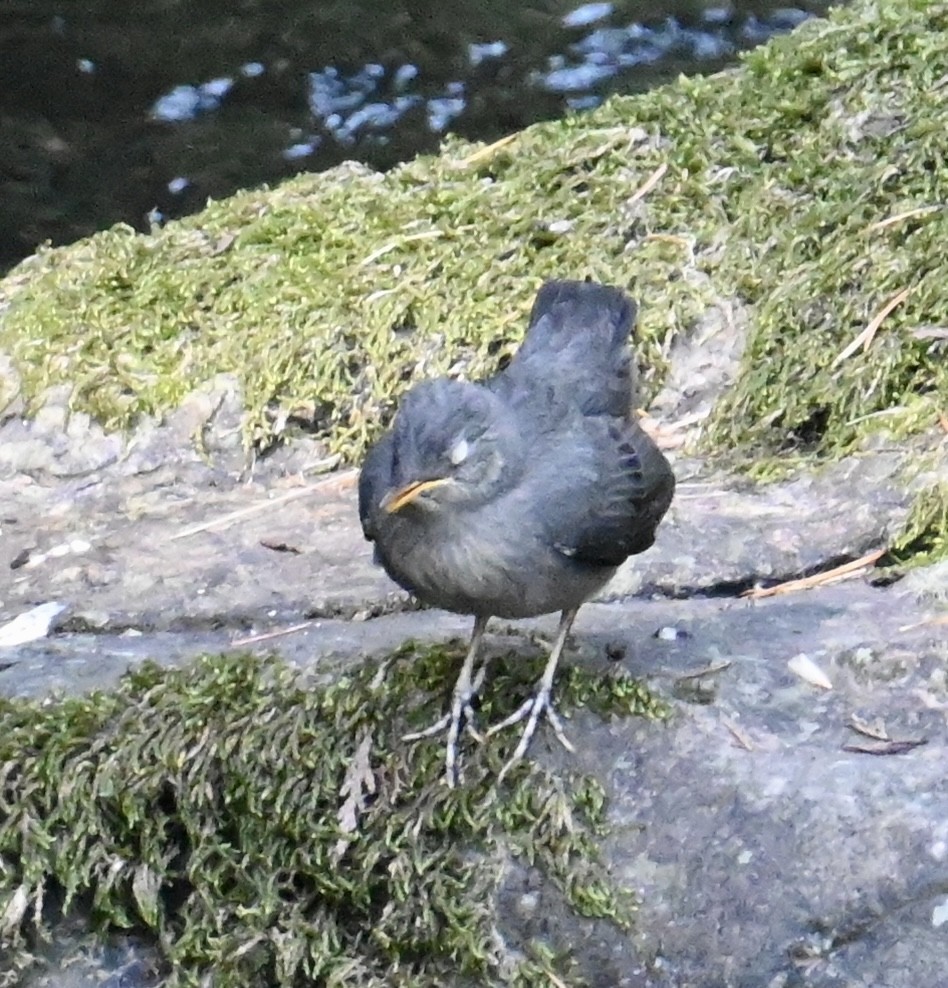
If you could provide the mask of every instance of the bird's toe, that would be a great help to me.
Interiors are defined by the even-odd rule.
[[[562,721],[552,702],[551,690],[542,687],[536,694],[528,699],[515,711],[503,721],[491,727],[486,734],[490,736],[505,728],[523,720],[527,721],[519,742],[512,755],[500,772],[498,779],[502,780],[514,766],[522,760],[536,731],[540,718],[545,716],[561,744],[571,753],[576,750],[566,735]]]

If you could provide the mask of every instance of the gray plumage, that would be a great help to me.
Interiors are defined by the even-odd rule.
[[[418,384],[404,397],[393,427],[368,453],[359,481],[360,513],[365,538],[375,542],[377,559],[396,582],[428,603],[454,612],[521,618],[577,606],[608,581],[618,564],[649,547],[674,492],[674,477],[664,456],[632,418],[630,358],[627,343],[635,315],[635,305],[617,289],[585,282],[550,282],[539,291],[525,341],[506,369],[482,384],[440,379]],[[436,488],[396,513],[381,509],[382,496],[411,482],[449,476],[458,483]],[[463,439],[468,445],[468,456],[457,465],[449,455]]]
[[[632,417],[633,377],[628,342],[636,314],[635,305],[618,289],[587,282],[556,281],[545,284],[537,296],[524,342],[505,370],[478,384],[441,378],[416,385],[403,398],[392,427],[368,453],[359,478],[359,511],[365,537],[375,544],[376,559],[397,583],[431,605],[478,617],[525,618],[560,610],[569,615],[607,582],[624,559],[649,548],[674,493],[674,476],[664,456]]]

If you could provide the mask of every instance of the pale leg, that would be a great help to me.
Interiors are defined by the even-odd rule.
[[[540,716],[545,714],[559,740],[568,751],[575,751],[574,747],[565,735],[562,723],[552,703],[551,695],[555,672],[571,626],[579,608],[563,611],[555,640],[536,693],[506,719],[488,730],[487,735],[491,735],[526,718],[527,723],[522,736],[512,756],[502,769],[497,781],[502,780],[509,770],[522,759],[536,730]]]
[[[476,616],[470,645],[454,688],[451,711],[430,727],[404,736],[403,740],[410,741],[433,736],[448,728],[446,751],[446,773],[448,785],[452,787],[457,783],[457,742],[463,725],[478,742],[484,740],[474,726],[475,716],[471,703],[483,681],[485,670],[484,665],[479,669],[477,676],[473,677],[473,670],[482,637],[489,618],[484,616]]]

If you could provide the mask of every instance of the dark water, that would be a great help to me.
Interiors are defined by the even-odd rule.
[[[761,1],[746,3],[620,0],[579,5],[575,0],[393,0],[387,3],[272,0],[264,5],[238,0],[147,0],[141,3],[6,0],[0,26],[0,269],[10,265],[47,239],[62,244],[122,220],[144,230],[152,220],[183,215],[243,187],[276,181],[302,170],[320,170],[352,157],[383,169],[420,152],[435,150],[445,131],[487,141],[541,120],[594,106],[610,93],[639,91],[683,72],[713,71],[733,60],[737,52],[793,27],[828,4],[814,0],[790,6]]]

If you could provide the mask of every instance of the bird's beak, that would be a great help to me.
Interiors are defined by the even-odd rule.
[[[438,478],[434,479],[413,482],[385,495],[380,503],[380,507],[388,513],[394,513],[413,501],[424,492],[451,482],[451,478]]]

